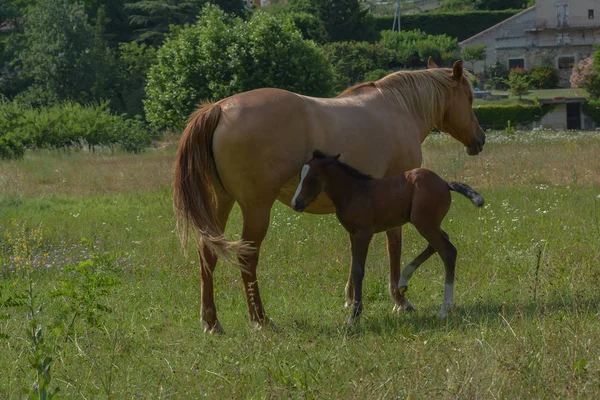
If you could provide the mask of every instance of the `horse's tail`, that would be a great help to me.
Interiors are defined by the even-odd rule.
[[[482,207],[484,204],[484,199],[481,194],[477,192],[469,186],[463,183],[457,182],[448,182],[448,186],[450,190],[461,194],[468,198],[478,207]]]
[[[246,242],[238,241],[231,241],[225,238],[222,226],[217,217],[217,195],[214,187],[218,174],[212,152],[212,140],[223,110],[218,102],[204,105],[190,116],[187,126],[182,135],[176,158],[174,176],[173,206],[177,217],[177,226],[182,245],[185,250],[188,240],[188,233],[191,224],[196,236],[200,256],[205,266],[204,248],[208,248],[213,254],[237,265],[236,253],[240,255],[247,255],[253,250]]]

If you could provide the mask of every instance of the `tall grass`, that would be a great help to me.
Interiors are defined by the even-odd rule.
[[[23,275],[11,268],[15,251],[6,238],[19,232],[15,225],[45,233],[32,259],[39,262],[31,275],[44,310],[35,321],[44,328],[46,346],[53,357],[51,387],[60,387],[60,397],[279,398],[393,398],[596,398],[600,393],[600,338],[598,301],[600,242],[600,134],[516,134],[511,138],[493,134],[480,157],[468,157],[460,145],[445,136],[430,137],[425,145],[425,164],[449,180],[461,180],[482,191],[487,206],[479,211],[458,195],[444,226],[458,250],[455,312],[444,322],[436,318],[443,295],[443,264],[435,256],[416,272],[407,295],[418,311],[394,315],[387,291],[387,260],[383,235],[376,236],[368,257],[364,291],[365,311],[359,326],[344,328],[343,292],[350,262],[348,239],[333,216],[298,215],[279,203],[273,208],[271,226],[261,257],[259,279],[266,310],[280,330],[253,330],[248,322],[239,269],[220,264],[215,272],[216,302],[226,336],[203,335],[199,315],[199,277],[196,257],[184,258],[175,234],[170,195],[171,150],[156,150],[140,156],[28,154],[23,161],[1,164],[0,214],[0,273],[8,291],[25,289]],[[36,378],[27,361],[27,310],[20,306],[0,310],[8,318],[0,322],[0,331],[9,338],[0,340],[0,398],[20,397]],[[100,302],[104,307],[96,324],[81,323],[68,335],[58,328],[64,325],[65,297],[51,295],[66,284],[73,293],[86,293],[91,281],[76,277],[67,265],[74,265],[107,253],[117,264],[96,263],[98,277],[108,274],[116,281]],[[426,246],[412,227],[406,228],[404,238],[403,264]],[[239,209],[235,208],[227,230],[233,237],[242,230]],[[75,295],[70,295],[67,310],[76,309]]]

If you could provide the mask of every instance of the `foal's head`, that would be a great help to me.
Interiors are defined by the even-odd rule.
[[[303,167],[299,184],[291,203],[292,208],[297,211],[304,211],[317,197],[324,190],[324,184],[323,175],[327,167],[339,163],[338,159],[341,155],[332,156],[326,155],[318,150],[314,150],[312,159],[307,162]]]

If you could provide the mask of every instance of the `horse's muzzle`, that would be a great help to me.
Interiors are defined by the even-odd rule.
[[[295,211],[299,212],[303,212],[307,207],[307,206],[304,202],[296,200],[292,205],[292,207]]]
[[[481,133],[477,138],[473,139],[469,147],[467,147],[467,154],[470,155],[478,155],[483,149],[483,147],[485,143],[486,137],[484,132],[481,132]]]

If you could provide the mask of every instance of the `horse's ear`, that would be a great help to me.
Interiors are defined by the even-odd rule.
[[[339,159],[341,155],[340,153],[338,154],[335,156],[334,155],[334,159],[335,161],[339,160]]]
[[[458,60],[454,63],[453,68],[453,77],[456,81],[460,81],[463,75],[463,68],[462,61],[460,60]]]
[[[428,59],[428,69],[432,69],[439,68],[437,64],[435,62],[433,58],[433,57],[430,56]]]

